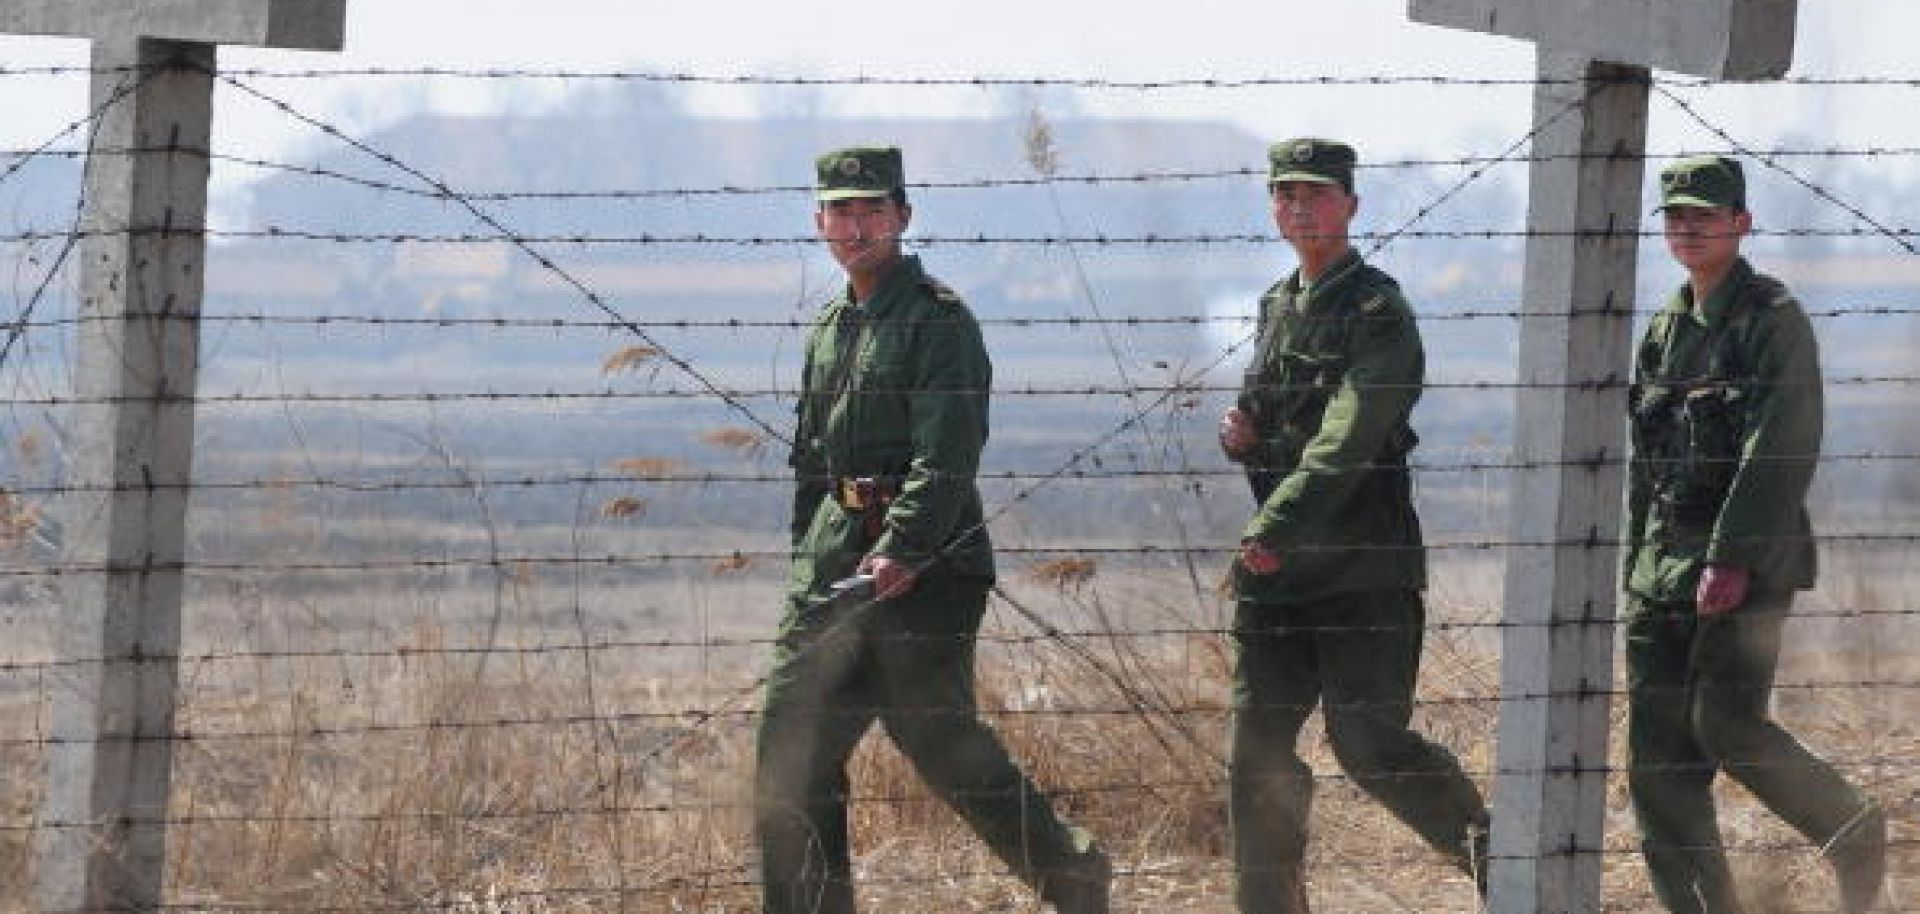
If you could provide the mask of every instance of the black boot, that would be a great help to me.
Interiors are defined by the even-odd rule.
[[[1834,867],[1844,914],[1866,914],[1878,900],[1886,871],[1887,827],[1884,812],[1877,804],[1870,803],[1828,842],[1825,852]]]
[[[1466,841],[1466,856],[1461,864],[1463,869],[1474,881],[1478,898],[1483,902],[1487,899],[1490,873],[1490,827],[1483,823],[1468,825]]]
[[[1088,842],[1071,863],[1043,876],[1040,891],[1043,898],[1052,903],[1057,914],[1108,914],[1112,867],[1109,858],[1096,844]]]

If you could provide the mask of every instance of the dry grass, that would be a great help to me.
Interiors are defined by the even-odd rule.
[[[1077,558],[1062,558],[1037,563],[1026,569],[1024,575],[1028,579],[1060,589],[1079,589],[1092,580],[1097,571],[1097,563],[1091,559]]]
[[[698,440],[711,447],[730,452],[749,458],[757,458],[763,455],[767,448],[767,442],[764,436],[748,429],[732,427],[705,430],[698,435]]]
[[[24,545],[41,523],[41,509],[39,505],[28,501],[0,487],[0,551],[8,551],[17,549]]]
[[[709,567],[709,572],[716,576],[731,574],[747,571],[753,567],[754,563],[752,559],[736,551],[731,555],[713,562]]]
[[[520,650],[487,657],[442,651],[472,639],[423,613],[380,646],[407,650],[365,658],[206,663],[184,670],[182,726],[203,736],[180,747],[170,885],[176,902],[209,911],[237,908],[433,909],[474,912],[745,911],[757,909],[746,794],[753,751],[751,712],[766,645],[703,649],[696,669],[672,671],[649,650],[597,651],[590,669],[579,650]],[[1013,752],[1070,816],[1101,834],[1123,870],[1116,892],[1120,911],[1231,911],[1222,782],[1231,650],[1217,635],[1226,607],[1163,572],[1055,568],[1012,584],[1014,595],[1061,629],[1078,633],[1082,650],[1066,651],[1004,605],[993,611],[981,649],[981,703]],[[853,820],[863,903],[871,911],[1031,911],[1034,905],[882,738],[870,737],[853,760]],[[1406,831],[1344,781],[1316,729],[1304,747],[1324,782],[1316,800],[1312,895],[1319,912],[1472,911],[1472,892]],[[1896,897],[1912,900],[1920,859],[1914,797],[1920,796],[1920,700],[1909,690],[1783,691],[1779,710],[1790,726],[1889,802],[1900,849]],[[1418,726],[1458,751],[1469,771],[1490,769],[1494,708],[1482,699],[1497,688],[1497,657],[1480,636],[1442,628],[1429,640]],[[1755,902],[1771,912],[1821,910],[1830,888],[1818,860],[1735,786],[1720,794],[1729,843],[1779,849],[1735,858]],[[1841,644],[1845,651],[1790,655],[1781,679],[1917,680],[1917,653],[1888,647],[1913,629]],[[32,788],[9,790],[0,806],[0,910],[27,910],[27,851],[37,798]],[[1613,789],[1605,885],[1608,911],[1651,910],[1622,789]],[[0,706],[0,725],[15,736],[38,733],[40,712],[30,692]],[[0,751],[0,778],[13,785],[37,784],[32,751]],[[1434,622],[1491,619],[1485,605],[1436,605]],[[506,647],[577,643],[559,632],[509,632]],[[1097,634],[1182,628],[1193,633],[1139,637]],[[769,635],[744,625],[703,635]],[[212,734],[239,731],[276,736],[224,740]],[[1826,599],[1895,599],[1859,592]]]
[[[602,505],[601,512],[602,516],[614,519],[633,519],[644,517],[646,509],[646,503],[644,499],[637,496],[623,495],[611,498]]]
[[[614,461],[612,465],[616,471],[632,477],[644,479],[655,479],[680,473],[685,467],[681,461],[669,458],[641,457],[628,457]]]
[[[602,362],[602,375],[610,375],[635,372],[656,362],[664,353],[661,349],[647,345],[631,345],[618,350],[608,355]]]

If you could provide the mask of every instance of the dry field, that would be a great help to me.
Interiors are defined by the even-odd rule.
[[[746,809],[753,719],[777,584],[773,569],[715,570],[634,590],[578,585],[521,572],[494,587],[274,597],[203,594],[192,642],[182,681],[184,708],[171,849],[172,901],[196,911],[721,912],[754,910],[754,872]],[[1073,817],[1099,832],[1117,858],[1119,911],[1230,911],[1222,777],[1230,646],[1218,633],[1228,606],[1177,568],[1130,570],[1058,565],[1008,569],[1006,589],[1021,606],[996,601],[981,651],[981,701],[1015,753]],[[1782,675],[1778,711],[1809,743],[1844,765],[1891,809],[1897,843],[1893,909],[1920,906],[1920,637],[1910,590],[1870,587],[1857,567],[1808,599]],[[1035,903],[919,785],[906,764],[877,736],[858,752],[854,774],[857,864],[867,911],[1036,911]],[[1312,897],[1322,912],[1475,911],[1471,889],[1342,778],[1316,730],[1306,740],[1322,784],[1316,805]],[[1481,774],[1491,769],[1498,645],[1480,624],[1494,620],[1497,581],[1491,567],[1462,559],[1437,567],[1419,724]],[[0,911],[32,910],[29,891],[45,672],[12,672],[0,697],[0,779]],[[1824,911],[1829,881],[1821,862],[1734,786],[1722,784],[1723,824],[1757,912]],[[1611,790],[1605,910],[1652,910],[1619,778]],[[452,607],[493,602],[504,610],[491,634]],[[1841,606],[1898,611],[1869,620],[1832,617]],[[1052,638],[1024,612],[1033,612],[1067,634]],[[1869,681],[1895,684],[1874,689],[1820,685]],[[16,641],[12,660],[40,653]]]

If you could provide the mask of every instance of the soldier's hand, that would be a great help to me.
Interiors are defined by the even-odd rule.
[[[1229,458],[1237,461],[1243,460],[1258,442],[1258,436],[1251,418],[1237,407],[1226,411],[1221,420],[1219,427],[1219,439],[1223,450]]]
[[[908,563],[882,555],[868,555],[860,562],[858,573],[873,575],[876,599],[886,600],[905,595],[913,588],[917,578],[916,572]]]
[[[1703,571],[1696,592],[1696,609],[1699,616],[1716,616],[1737,609],[1745,600],[1749,583],[1749,573],[1745,568],[1721,564],[1709,564]]]
[[[1280,569],[1281,559],[1279,553],[1268,546],[1256,540],[1250,539],[1242,541],[1240,556],[1240,560],[1250,573],[1257,575],[1272,575]]]

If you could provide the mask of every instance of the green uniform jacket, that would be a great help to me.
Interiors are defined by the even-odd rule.
[[[923,573],[992,578],[995,571],[975,476],[987,437],[991,368],[977,322],[958,295],[925,273],[917,257],[907,255],[883,279],[868,301],[855,308],[850,289],[824,307],[807,345],[794,448],[789,459],[797,480],[793,509],[793,594],[819,594],[871,552],[910,562]],[[861,517],[829,497],[833,478],[873,476],[896,483],[899,495],[885,511],[883,532],[871,542],[862,533]]]
[[[1259,345],[1238,403],[1252,418],[1261,442],[1245,461],[1260,506],[1241,536],[1273,546],[1282,558],[1278,573],[1252,576],[1236,563],[1236,589],[1241,599],[1271,603],[1296,602],[1344,592],[1425,587],[1425,555],[1405,460],[1417,440],[1408,420],[1421,391],[1425,356],[1413,313],[1393,278],[1349,252],[1303,295],[1297,272],[1262,295]]]
[[[1788,591],[1812,587],[1816,571],[1815,547],[1805,503],[1821,445],[1823,402],[1816,339],[1804,311],[1783,284],[1756,271],[1742,258],[1706,302],[1697,304],[1684,286],[1652,320],[1636,356],[1632,408],[1634,452],[1630,468],[1625,589],[1653,601],[1691,603],[1704,564],[1729,564],[1751,572],[1753,592]]]

